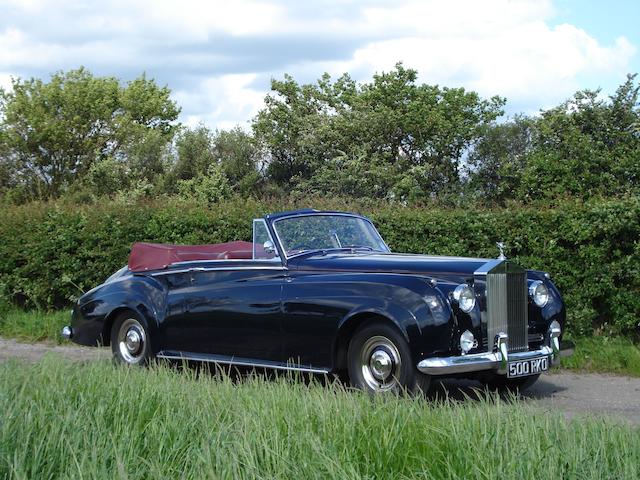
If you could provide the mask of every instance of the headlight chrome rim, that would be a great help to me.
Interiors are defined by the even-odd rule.
[[[461,351],[463,355],[467,354],[469,351],[478,346],[478,343],[474,336],[472,332],[467,330],[461,334],[459,342]]]
[[[470,313],[475,307],[476,302],[474,293],[472,288],[467,284],[459,284],[453,292],[453,298],[457,303],[459,308],[465,313]]]
[[[538,307],[542,308],[548,304],[550,296],[549,294],[549,290],[543,282],[539,280],[536,280],[530,285],[529,290],[529,294],[533,301]]]

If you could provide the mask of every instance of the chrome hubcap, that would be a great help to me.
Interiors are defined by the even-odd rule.
[[[370,368],[373,375],[376,379],[380,380],[384,380],[390,376],[393,366],[393,362],[390,356],[386,351],[382,350],[376,350],[372,355],[370,361]]]
[[[132,328],[127,331],[126,336],[125,344],[127,348],[130,353],[134,354],[138,352],[140,348],[141,340],[140,334]]]
[[[139,363],[144,357],[146,337],[144,329],[140,323],[134,319],[127,319],[122,324],[118,333],[118,349],[124,361],[131,364]]]
[[[398,350],[394,343],[388,338],[381,336],[375,336],[368,339],[362,347],[360,360],[363,377],[368,387],[375,391],[385,391],[394,389],[399,386],[399,377],[401,369],[401,358]]]

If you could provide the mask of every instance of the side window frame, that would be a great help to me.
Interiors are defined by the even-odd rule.
[[[258,218],[253,220],[252,250],[252,260],[271,261],[281,263],[282,261],[280,257],[275,243],[264,218]],[[273,258],[256,258],[256,246],[258,242],[256,241],[257,233],[257,224],[262,224],[264,230],[268,236],[270,241],[273,245],[274,250],[275,254]]]

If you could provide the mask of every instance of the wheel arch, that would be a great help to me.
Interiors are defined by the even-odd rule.
[[[409,337],[407,331],[394,319],[390,315],[376,311],[361,311],[348,316],[339,326],[334,347],[334,359],[333,370],[338,371],[347,369],[347,354],[350,342],[356,332],[360,329],[369,324],[378,322],[386,324],[391,326],[395,329],[409,342]]]
[[[118,306],[113,309],[105,316],[102,333],[102,346],[110,346],[111,342],[111,334],[114,322],[119,316],[125,312],[132,312],[137,320],[141,322],[149,334],[149,340],[153,348],[155,343],[154,340],[155,334],[157,329],[154,326],[154,322],[150,321],[145,313],[130,305],[123,305]]]

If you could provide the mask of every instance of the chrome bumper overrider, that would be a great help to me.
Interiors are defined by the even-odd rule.
[[[507,338],[506,334],[499,334],[496,340],[496,351],[492,352],[446,357],[434,357],[425,359],[419,362],[417,367],[420,372],[430,375],[449,375],[480,371],[488,371],[492,370],[499,374],[506,374],[508,362],[525,360],[542,357],[547,357],[551,365],[558,365],[562,356],[570,356],[573,352],[575,347],[573,343],[568,341],[559,342],[558,337],[551,337],[549,341],[550,345],[546,345],[537,350],[509,353],[507,347]]]

